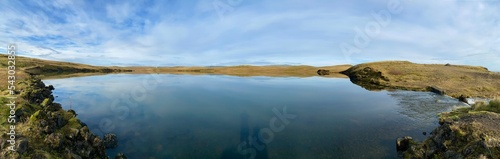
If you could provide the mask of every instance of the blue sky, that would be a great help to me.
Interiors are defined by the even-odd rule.
[[[153,66],[198,65],[202,66],[251,64],[258,65],[286,64],[295,65],[315,65],[357,64],[364,62],[384,60],[408,60],[420,63],[444,63],[478,65],[485,66],[491,70],[500,71],[500,0],[449,0],[437,1],[393,0],[339,1],[327,0],[288,0],[284,1],[270,0],[173,0],[139,1],[105,1],[56,0],[52,1],[0,1],[0,8],[0,44],[0,51],[4,53],[8,43],[18,44],[18,54],[25,56],[98,65],[149,65]]]

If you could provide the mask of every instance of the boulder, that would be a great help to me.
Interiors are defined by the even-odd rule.
[[[51,147],[51,148],[58,149],[61,147],[63,142],[62,135],[58,133],[53,133],[49,135],[45,138],[46,139],[44,141],[47,145]]]
[[[27,151],[28,149],[28,141],[23,139],[24,140],[20,140],[19,143],[16,148],[16,151],[20,153],[21,154]]]
[[[122,153],[118,153],[115,157],[115,159],[127,159],[127,157]]]
[[[463,95],[462,95],[458,97],[458,100],[461,102],[465,102],[463,103],[469,104],[467,100],[467,97]]]
[[[74,115],[72,116],[75,117],[78,115],[74,110],[73,110],[71,109],[66,111],[69,112]]]
[[[112,149],[117,147],[118,145],[117,136],[114,134],[106,134],[104,135],[104,139],[103,143],[105,148],[108,149]]]
[[[412,137],[408,136],[404,136],[406,137],[398,138],[396,142],[396,147],[397,151],[405,151],[409,149],[411,145],[414,141],[413,141]]]
[[[5,148],[7,143],[3,136],[1,136],[0,139],[0,149],[4,149]]]
[[[445,95],[446,94],[445,91],[435,86],[429,86],[427,89],[431,92],[441,95]]]

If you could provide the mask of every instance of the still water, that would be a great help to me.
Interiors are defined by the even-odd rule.
[[[114,133],[118,136],[119,147],[107,151],[110,157],[121,151],[130,158],[183,159],[216,159],[237,158],[302,159],[345,158],[397,158],[395,147],[395,138],[409,135],[419,140],[426,139],[422,132],[429,132],[437,126],[437,113],[449,110],[462,104],[448,97],[425,92],[395,91],[369,91],[351,83],[347,78],[334,78],[312,77],[307,78],[285,77],[240,77],[217,75],[128,75],[111,75],[45,80],[46,84],[54,85],[56,100],[66,109],[73,108],[78,114],[78,118],[85,122],[94,133],[101,136],[106,133]]]

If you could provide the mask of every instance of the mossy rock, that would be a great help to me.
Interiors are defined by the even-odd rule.
[[[45,107],[51,104],[52,104],[53,101],[51,99],[47,98],[45,98],[41,104],[41,106]]]
[[[34,114],[31,115],[29,119],[30,123],[36,124],[34,123],[39,124],[37,123],[39,120],[40,119],[46,118],[46,114],[41,110],[36,111]]]
[[[498,158],[500,155],[500,132],[498,128],[500,124],[496,121],[500,121],[500,115],[490,110],[494,110],[497,99],[487,104],[478,103],[469,108],[466,107],[457,109],[453,111],[445,113],[441,113],[439,116],[440,120],[440,126],[433,131],[431,136],[422,143],[415,147],[415,150],[411,149],[404,153],[405,158],[479,158],[483,157],[488,158]]]
[[[62,134],[72,134],[73,130],[73,129],[77,129],[78,130],[82,128],[83,126],[83,125],[79,119],[77,118],[72,118],[70,119],[69,119],[67,123],[59,130],[57,131],[60,132]]]

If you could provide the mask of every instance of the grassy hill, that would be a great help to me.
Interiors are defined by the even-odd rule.
[[[352,67],[342,73],[349,76],[352,82],[371,90],[382,89],[398,89],[422,91],[429,91],[430,86],[436,87],[442,90],[452,97],[458,97],[462,95],[473,97],[496,97],[500,96],[500,73],[488,71],[488,69],[480,66],[470,66],[442,64],[418,64],[405,61],[385,61],[381,62],[377,62],[360,64]]]
[[[348,75],[352,82],[370,90],[391,89],[397,89],[421,91],[428,91],[431,86],[443,90],[447,94],[454,97],[458,97],[462,95],[473,97],[496,97],[500,96],[500,73],[492,72],[483,67],[477,66],[450,65],[440,64],[418,64],[405,61],[385,61],[360,64],[355,66],[347,65],[342,65],[318,67],[308,66],[303,65],[299,66],[255,66],[243,65],[241,66],[213,67],[112,67],[94,66],[67,62],[44,60],[17,56],[16,59],[16,77],[19,81],[25,78],[30,74],[42,75],[42,78],[64,78],[78,76],[84,76],[111,73],[147,74],[151,73],[164,74],[186,74],[193,75],[214,74],[240,76],[304,77],[318,76],[317,70],[321,69],[328,70],[332,73],[324,77],[331,77],[344,78]],[[0,76],[0,80],[7,81],[7,56],[0,53],[0,72],[6,76]],[[0,90],[5,90],[7,82],[0,82]]]
[[[78,73],[108,73],[115,72],[132,71],[121,68],[113,67],[104,67],[81,64],[66,62],[45,60],[25,57],[16,56],[15,62],[16,72],[16,80],[19,81],[27,78],[31,74],[46,76],[54,76],[71,74]],[[8,62],[7,55],[3,54],[0,54],[0,71],[2,76],[0,76],[0,90],[5,90],[7,85],[7,71]]]
[[[370,90],[391,89],[397,89],[423,91],[430,91],[430,87],[438,88],[453,97],[466,96],[491,98],[500,96],[500,73],[492,72],[483,67],[473,66],[434,64],[417,64],[405,61],[386,61],[360,64],[355,66],[345,65],[319,67],[307,66],[240,66],[218,67],[105,67],[21,57],[16,57],[16,74],[21,98],[18,99],[19,106],[15,111],[21,121],[18,125],[19,133],[26,135],[22,142],[30,142],[30,146],[21,153],[13,152],[3,154],[0,158],[11,155],[28,158],[41,155],[50,158],[67,158],[74,155],[80,155],[86,158],[101,158],[106,154],[99,138],[91,133],[75,116],[74,112],[62,110],[61,105],[53,102],[52,87],[44,85],[37,77],[48,78],[61,78],[111,73],[125,73],[138,74],[155,73],[200,75],[205,74],[220,74],[238,76],[286,76],[303,77],[318,76],[317,71],[321,69],[328,70],[332,73],[325,77],[349,77],[352,82]],[[405,152],[405,156],[412,156],[440,157],[451,154],[437,149],[431,155],[427,156],[427,148],[439,148],[443,147],[455,149],[453,155],[457,156],[461,155],[468,156],[468,149],[475,149],[474,157],[486,156],[496,158],[500,151],[498,124],[499,116],[499,103],[498,99],[487,104],[477,104],[472,107],[441,115],[441,126],[434,131],[432,138],[425,141],[419,145],[415,143],[409,151]],[[7,81],[7,56],[0,54],[0,80]],[[99,144],[90,145],[96,151],[89,154],[81,153],[81,148],[74,145],[80,142],[90,142]],[[39,126],[42,121],[48,121],[52,125],[51,129]],[[0,116],[6,116],[10,111],[4,106],[0,111]],[[7,82],[0,82],[0,90],[5,93]],[[7,131],[7,123],[2,121],[0,130]],[[0,97],[0,104],[6,104],[8,100],[4,97]],[[71,147],[70,151],[61,151],[60,147]],[[92,140],[87,140],[82,136],[91,136]],[[34,78],[29,77],[29,74],[40,75]],[[485,144],[485,148],[476,147]],[[457,138],[451,135],[458,134]],[[78,131],[84,133],[72,133]],[[453,138],[449,138],[450,134]],[[440,139],[438,143],[436,139]]]

